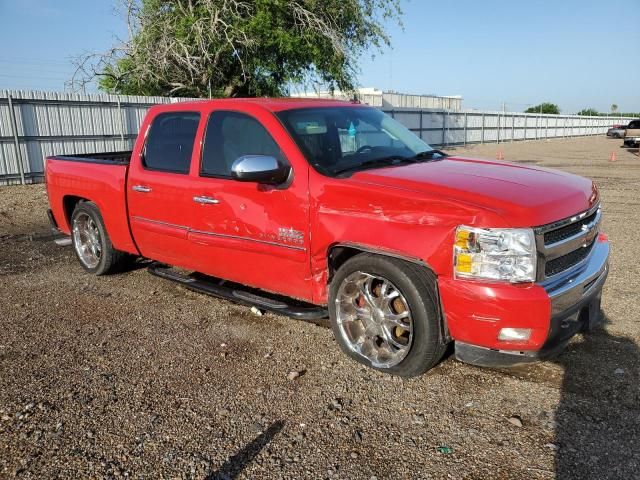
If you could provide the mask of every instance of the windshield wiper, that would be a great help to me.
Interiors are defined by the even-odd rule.
[[[362,169],[373,168],[380,166],[394,166],[406,163],[415,163],[420,160],[415,156],[408,157],[397,155],[393,155],[364,161],[354,165],[333,171],[333,175],[337,175],[348,172]]]
[[[408,156],[394,155],[367,160],[354,165],[333,171],[333,175],[337,175],[362,169],[374,168],[382,166],[395,166],[403,164],[420,162],[433,159],[437,154],[439,159],[447,156],[447,154],[439,150],[431,150],[420,152],[412,156]]]
[[[414,157],[410,157],[416,160],[435,159],[433,158],[437,155],[442,158],[447,157],[446,153],[439,150],[433,149],[417,153]]]

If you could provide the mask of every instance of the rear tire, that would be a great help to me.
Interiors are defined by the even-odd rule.
[[[71,230],[73,247],[81,266],[88,272],[98,275],[102,275],[114,273],[124,270],[134,257],[128,253],[116,250],[113,246],[106,230],[102,216],[97,206],[92,202],[82,202],[77,204],[71,216]]]
[[[411,377],[422,374],[437,364],[445,353],[446,345],[441,339],[441,325],[436,288],[436,276],[425,267],[390,257],[364,253],[355,256],[345,262],[335,274],[330,286],[329,311],[334,335],[342,350],[353,359],[372,368],[398,376]]]

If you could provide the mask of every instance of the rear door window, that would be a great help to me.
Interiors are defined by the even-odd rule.
[[[143,158],[143,165],[146,169],[184,174],[188,174],[197,130],[200,118],[200,114],[196,112],[169,112],[158,115],[153,121],[146,140]]]

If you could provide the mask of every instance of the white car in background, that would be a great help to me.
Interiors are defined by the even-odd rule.
[[[606,134],[608,137],[617,138],[623,138],[627,127],[626,125],[614,125],[610,128],[609,128]]]

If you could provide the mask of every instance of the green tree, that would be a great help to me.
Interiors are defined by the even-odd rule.
[[[597,116],[601,114],[596,110],[597,109],[592,108],[585,108],[578,112],[577,115],[586,116]]]
[[[545,102],[538,105],[530,107],[524,111],[527,113],[533,113],[554,114],[559,114],[560,110],[558,106],[552,103]]]
[[[400,22],[401,11],[399,0],[124,0],[130,35],[127,40],[106,52],[84,54],[76,60],[77,69],[71,84],[77,88],[96,80],[100,88],[111,93],[149,95],[191,96],[195,97],[276,96],[286,94],[289,84],[321,85],[325,88],[353,91],[356,81],[358,58],[366,51],[377,51],[391,43],[383,25],[389,20]]]
[[[614,114],[616,113],[618,109],[618,105],[616,104],[612,104],[610,108],[611,109],[611,113]]]

